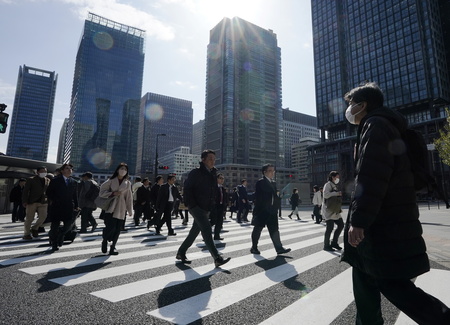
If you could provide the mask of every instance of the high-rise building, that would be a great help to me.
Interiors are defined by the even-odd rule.
[[[210,41],[207,51],[207,65],[205,119],[205,148],[216,151],[216,164],[240,164],[254,166],[261,166],[266,163],[271,163],[280,167],[284,166],[284,153],[282,119],[281,72],[281,51],[277,44],[276,34],[271,30],[264,29],[242,19],[235,17],[231,19],[225,18],[210,31]]]
[[[64,146],[67,132],[67,128],[69,120],[68,118],[65,118],[60,130],[59,140],[58,144],[57,159],[56,163],[62,164],[64,160]]]
[[[191,149],[188,147],[179,147],[168,151],[161,155],[158,159],[159,163],[164,166],[168,166],[168,170],[164,170],[164,173],[177,175],[177,179],[180,181],[183,174],[190,172],[193,169],[199,167],[199,162],[201,161],[200,154],[191,154]]]
[[[47,159],[55,96],[58,75],[53,72],[35,68],[24,65],[19,68],[17,84],[6,154],[14,157],[25,158],[42,161],[46,161]]]
[[[196,123],[193,126],[192,144],[191,151],[192,149],[192,154],[201,155],[202,152],[205,148],[205,120],[201,120]]]
[[[138,174],[154,174],[156,149],[158,151],[158,156],[160,157],[170,150],[180,147],[190,147],[192,143],[192,131],[193,115],[192,102],[187,100],[167,96],[153,93],[146,93],[141,100],[141,111],[140,116],[139,131],[137,159],[138,163]]]
[[[313,116],[289,110],[289,108],[283,110],[283,118],[284,140],[285,167],[290,168],[295,168],[292,162],[292,155],[293,145],[298,144],[302,138],[308,137],[309,138],[320,138],[320,133],[317,127],[317,118]]]
[[[342,98],[346,92],[368,80],[377,82],[384,92],[385,98],[385,105],[404,114],[412,128],[420,130],[429,144],[438,135],[438,131],[445,122],[445,108],[450,102],[449,64],[450,56],[450,37],[447,31],[450,23],[450,2],[440,0],[418,1],[407,0],[403,1],[328,1],[312,0],[312,13],[314,48],[314,56],[318,126],[321,130],[321,143],[311,148],[312,177],[313,183],[322,184],[331,170],[338,170],[344,182],[353,182],[353,149],[356,138],[356,127],[349,124],[346,120],[344,114],[347,105]],[[433,171],[439,182],[449,178],[449,166],[443,166],[436,152],[432,152]]]
[[[112,172],[120,162],[128,163],[130,174],[134,174],[137,161],[138,128],[140,117],[140,102],[142,87],[144,61],[145,31],[140,29],[125,25],[94,14],[90,12],[85,23],[76,59],[69,120],[66,137],[64,158],[64,162],[70,162],[79,170],[90,170],[94,172]]]

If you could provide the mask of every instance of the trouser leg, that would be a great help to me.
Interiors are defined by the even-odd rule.
[[[26,236],[30,235],[31,231],[31,225],[34,219],[37,208],[38,203],[33,203],[31,204],[27,204],[26,209],[26,216],[24,224],[24,236]]]
[[[81,210],[81,232],[86,232],[87,230],[89,220],[88,220],[90,212],[90,209],[85,207],[84,206]]]
[[[172,227],[172,218],[171,218],[173,207],[173,202],[167,202],[165,210],[165,223],[168,229],[169,234],[172,233],[174,233],[174,231]]]
[[[273,243],[274,247],[277,252],[283,249],[281,242],[280,235],[279,231],[278,224],[276,224],[268,223],[267,226],[269,233],[270,236]]]
[[[337,227],[334,233],[332,242],[337,244],[338,242],[339,237],[344,227],[344,223],[342,218],[335,220],[335,225],[336,223]]]
[[[35,223],[31,228],[37,230],[39,229],[44,222],[47,217],[48,206],[47,204],[43,204],[37,203],[36,212],[37,210],[38,217],[37,221]]]
[[[334,227],[334,220],[326,220],[326,228],[324,236],[324,247],[326,247],[330,246],[330,239],[332,231]]]
[[[112,242],[110,247],[110,251],[114,251],[115,248],[119,237],[120,235],[121,228],[123,224],[123,220],[118,219],[114,218],[111,218],[111,224],[112,228],[111,233],[111,240]]]
[[[450,324],[450,309],[442,302],[438,299],[428,294],[418,287],[409,279],[397,279],[393,280],[379,279],[377,281],[379,285],[381,293],[393,304],[417,323],[425,325],[439,325]]]
[[[381,312],[381,299],[380,292],[375,279],[356,268],[353,268],[352,272],[353,284],[353,289],[357,311],[356,318],[356,325],[379,325],[383,324],[383,320]]]
[[[186,254],[188,248],[191,247],[200,232],[200,228],[194,218],[194,221],[188,235],[180,246],[178,250],[178,254],[182,255],[182,256]]]
[[[220,233],[223,227],[223,205],[220,205],[216,207],[216,222],[214,230],[214,237],[215,239],[219,239],[220,237]]]
[[[252,241],[252,247],[253,249],[257,249],[260,236],[263,229],[263,227],[259,226],[254,226],[251,237]]]

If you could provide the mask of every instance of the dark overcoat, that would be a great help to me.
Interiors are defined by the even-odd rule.
[[[344,234],[344,242],[345,248],[342,260],[370,275],[379,278],[412,278],[429,271],[429,263],[425,245],[422,235],[422,231],[416,199],[414,185],[414,178],[401,134],[407,127],[406,121],[400,113],[384,107],[380,107],[367,114],[362,120],[358,128],[355,152],[355,185]],[[364,229],[365,239],[355,248],[348,244],[348,230],[350,225]]]
[[[276,182],[271,182],[265,177],[258,180],[255,186],[255,206],[253,210],[253,216],[251,224],[255,226],[259,226],[263,227],[271,223],[276,223],[278,226],[278,199],[276,186]]]
[[[51,180],[46,192],[49,202],[51,208],[49,210],[50,216],[52,221],[56,221],[69,220],[73,217],[74,211],[78,207],[77,194],[77,182],[69,176],[69,181],[67,185],[64,178],[62,175],[58,175],[58,176]]]

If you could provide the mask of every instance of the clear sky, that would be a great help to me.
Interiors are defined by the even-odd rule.
[[[48,162],[56,162],[56,157],[60,131],[63,121],[69,114],[72,84],[76,55],[84,23],[89,11],[115,21],[146,30],[146,40],[143,87],[142,94],[150,92],[193,101],[194,123],[204,118],[206,62],[206,53],[210,30],[225,17],[231,18],[237,16],[263,28],[273,30],[277,37],[282,59],[282,104],[284,108],[316,116],[310,0],[0,0],[0,102],[8,105],[6,112],[12,115],[19,66],[23,65],[56,72],[58,78],[48,157]],[[8,132],[0,135],[0,152],[6,153]]]

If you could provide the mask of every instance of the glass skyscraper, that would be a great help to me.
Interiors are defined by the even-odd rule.
[[[57,81],[57,73],[30,67],[25,65],[19,68],[18,78],[8,141],[6,154],[9,156],[43,161],[47,160],[48,149]]]
[[[66,137],[64,156],[64,161],[72,163],[79,171],[110,172],[121,162],[127,162],[130,174],[134,174],[137,161],[138,130],[144,61],[145,31],[113,21],[89,12],[88,18],[85,22],[76,60],[72,92],[70,114]]]
[[[280,167],[284,166],[284,153],[282,119],[281,68],[281,51],[277,44],[276,34],[271,30],[266,30],[242,19],[235,17],[231,19],[225,18],[211,30],[207,54],[206,100],[205,111],[205,148],[216,151],[216,164],[239,164],[255,166],[261,166],[266,163],[271,163]]]
[[[153,93],[146,93],[141,100],[141,111],[140,116],[139,131],[137,159],[138,161],[138,173],[142,175],[154,173],[154,169],[156,149],[156,139],[158,134],[166,134],[166,136],[159,136],[158,143],[158,156],[161,157],[168,151],[180,147],[191,147],[192,143],[193,117],[192,102],[187,100],[172,97]],[[173,168],[173,166],[168,167]]]
[[[324,184],[331,170],[338,170],[341,174],[341,180],[351,183],[353,179],[353,148],[357,129],[346,121],[344,113],[347,106],[342,98],[346,92],[366,81],[376,81],[385,93],[385,105],[399,111],[405,115],[411,127],[421,131],[429,144],[438,134],[438,130],[445,121],[445,108],[450,102],[450,87],[449,72],[450,44],[448,35],[450,6],[448,1],[437,0],[419,1],[414,0],[344,1],[331,1],[312,0],[312,11],[317,114],[322,143],[311,148],[312,179],[315,184]],[[442,165],[435,151],[432,155],[433,171],[442,181],[449,168]]]

